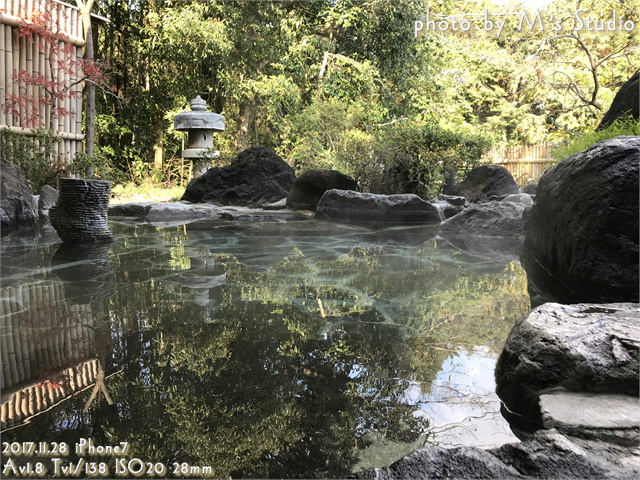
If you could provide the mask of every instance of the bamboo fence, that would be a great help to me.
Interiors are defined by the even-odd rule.
[[[29,422],[34,416],[43,413],[69,397],[90,387],[95,383],[99,369],[98,359],[93,359],[78,364],[73,367],[65,369],[57,374],[53,380],[45,380],[36,384],[23,388],[16,392],[3,398],[0,407],[0,430],[7,430]]]
[[[64,38],[55,47],[59,58],[65,54],[64,43],[72,45],[74,54],[67,61],[76,62],[82,59],[83,29],[79,10],[75,7],[56,0],[0,0],[0,129],[7,128],[14,132],[27,135],[34,135],[28,120],[34,116],[30,106],[22,110],[17,114],[5,113],[6,95],[24,95],[35,100],[34,105],[39,105],[37,113],[42,120],[42,126],[49,126],[51,118],[51,106],[37,102],[45,95],[44,89],[14,81],[13,75],[18,70],[24,70],[30,75],[40,75],[51,79],[51,70],[46,48],[38,35],[32,39],[18,36],[18,28],[24,22],[29,20],[34,12],[43,11],[48,7],[53,12],[51,30],[63,34]],[[71,114],[57,116],[54,120],[54,130],[63,138],[54,149],[54,153],[70,161],[81,151],[84,138],[82,131],[82,84],[77,84],[71,88],[72,95],[61,99],[61,107]],[[69,84],[76,80],[71,74],[60,71],[57,80]]]
[[[491,149],[482,157],[485,162],[501,165],[506,168],[514,177],[519,184],[525,184],[537,180],[547,168],[556,162],[550,155],[552,145],[549,141],[535,145],[526,145],[498,148]]]
[[[94,383],[98,368],[94,365],[96,352],[94,322],[94,314],[91,304],[73,305],[66,303],[64,283],[55,282],[36,282],[0,288],[0,351],[2,366],[0,373],[0,388],[2,392],[1,413],[2,429],[13,427]]]

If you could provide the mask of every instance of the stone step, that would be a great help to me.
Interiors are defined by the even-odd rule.
[[[576,392],[561,391],[541,395],[539,401],[544,429],[554,428],[566,435],[588,439],[598,440],[631,446],[640,444],[640,398],[621,394]]]

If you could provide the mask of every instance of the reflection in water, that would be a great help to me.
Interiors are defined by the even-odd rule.
[[[9,273],[0,289],[0,317],[3,367],[0,373],[0,386],[2,390],[1,423],[3,429],[13,428],[29,422],[34,417],[94,384],[100,385],[104,377],[104,369],[110,349],[109,321],[106,311],[108,298],[114,293],[113,275],[109,263],[109,246],[63,246],[45,250],[57,250],[50,261],[44,262],[60,266],[55,274],[48,270],[39,280],[31,279],[34,270],[38,271],[38,256],[32,251],[21,249],[3,254],[3,269]],[[50,251],[43,256],[50,259]]]
[[[63,373],[91,365],[91,377],[65,390],[65,401],[20,427],[3,432],[3,441],[63,441],[74,444],[82,437],[103,445],[131,442],[131,457],[168,464],[174,461],[213,466],[213,477],[342,477],[361,468],[385,465],[427,443],[493,445],[513,440],[498,414],[499,404],[493,392],[493,365],[511,326],[528,307],[525,276],[517,263],[464,255],[434,240],[408,244],[390,228],[383,236],[359,227],[309,222],[232,223],[220,221],[165,228],[112,224],[116,242],[104,251],[55,252],[56,246],[46,245],[13,253],[33,258],[26,269],[17,260],[2,283],[2,342],[14,342],[3,356],[3,382],[19,392]],[[26,296],[16,290],[46,285],[55,293],[48,296]],[[49,347],[40,347],[46,330],[60,338]],[[8,247],[2,257],[12,261],[12,250]],[[81,309],[84,317],[72,316],[73,309]],[[46,350],[58,360],[36,353]]]

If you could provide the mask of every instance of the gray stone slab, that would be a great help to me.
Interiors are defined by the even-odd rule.
[[[627,445],[640,445],[640,398],[619,394],[575,392],[554,392],[540,396],[540,408],[544,428],[550,429],[554,428],[567,435]]]
[[[578,392],[557,392],[540,396],[540,403],[543,421],[545,428],[571,427],[576,428],[585,427],[610,428],[614,429],[621,428],[640,428],[640,398],[617,394],[605,394]]]

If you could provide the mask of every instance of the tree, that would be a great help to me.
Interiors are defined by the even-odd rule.
[[[62,3],[46,2],[36,2],[27,9],[28,17],[21,19],[16,32],[22,46],[26,46],[27,55],[22,51],[26,66],[10,72],[14,83],[18,88],[18,94],[5,94],[1,107],[8,113],[19,117],[19,126],[32,129],[30,137],[20,138],[9,130],[2,132],[8,159],[22,166],[36,191],[43,184],[55,184],[56,179],[65,172],[86,174],[87,158],[78,151],[75,158],[67,158],[62,154],[55,153],[61,140],[60,132],[63,117],[72,117],[71,125],[75,124],[82,109],[79,104],[81,96],[81,84],[104,86],[106,76],[101,68],[94,60],[78,57],[79,39],[69,38],[65,26],[68,9]],[[37,52],[30,64],[28,57],[30,52]],[[72,128],[70,133],[79,133]]]
[[[85,153],[90,158],[94,156],[95,122],[96,111],[95,84],[91,81],[87,81],[85,86],[86,98],[86,110],[85,123],[86,127],[85,134]],[[85,44],[84,53],[84,57],[87,62],[94,62],[94,46],[91,19],[91,12],[94,4],[94,0],[76,0],[81,14]],[[86,176],[93,177],[93,167],[89,167],[89,170]]]
[[[556,0],[539,12],[525,9],[520,1],[505,5],[485,4],[492,20],[504,19],[506,23],[499,37],[497,28],[487,32],[483,27],[484,15],[475,2],[458,2],[431,12],[432,16],[449,20],[465,18],[473,25],[468,31],[430,32],[423,37],[422,43],[441,60],[441,66],[434,70],[432,62],[425,88],[415,90],[418,95],[436,84],[436,98],[423,110],[433,118],[446,118],[445,122],[487,129],[499,141],[511,143],[535,143],[547,140],[564,140],[573,133],[592,129],[617,89],[640,65],[640,37],[637,28],[630,30],[620,27],[627,21],[638,24],[638,0],[625,2]],[[598,31],[594,20],[598,20],[598,29],[613,19],[614,9],[618,22],[614,31]],[[587,17],[593,22],[590,29],[586,28]],[[585,23],[581,31],[578,17]],[[424,81],[424,74],[417,77]]]
[[[47,65],[44,71],[32,73],[22,69],[13,70],[12,80],[22,85],[22,92],[18,95],[6,94],[4,108],[6,112],[23,117],[23,127],[45,127],[56,131],[55,124],[59,117],[72,115],[63,105],[64,99],[79,98],[80,92],[77,86],[84,82],[95,83],[103,81],[104,75],[95,62],[75,59],[75,45],[67,41],[66,35],[52,16],[58,13],[56,4],[48,3],[44,11],[33,11],[30,18],[21,22],[17,32],[19,38],[25,37],[29,42],[38,42]],[[45,111],[42,107],[48,108],[48,122],[46,122]]]
[[[118,118],[118,123],[132,132],[116,139],[122,147],[115,156],[126,159],[123,149],[136,144],[136,162],[150,163],[153,153],[152,145],[171,139],[172,144],[166,144],[168,156],[179,147],[169,122],[172,113],[185,108],[189,99],[197,93],[207,100],[212,109],[226,115],[227,130],[217,136],[219,148],[230,157],[245,146],[259,144],[278,149],[287,141],[286,116],[297,114],[315,101],[318,91],[336,90],[339,84],[347,87],[346,96],[353,100],[359,91],[347,82],[360,69],[381,70],[388,76],[412,47],[411,20],[419,2],[394,2],[381,1],[353,2],[317,0],[306,2],[101,2],[98,11],[112,20],[101,32],[100,55],[114,65],[119,73],[117,80],[122,105],[108,100],[108,114]],[[376,103],[380,103],[384,77],[372,75],[367,87]],[[330,61],[321,79],[319,74],[326,53]]]

